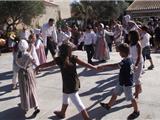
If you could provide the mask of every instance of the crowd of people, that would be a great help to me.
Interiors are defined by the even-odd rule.
[[[72,26],[72,28],[67,24],[58,28],[56,28],[54,19],[50,18],[49,21],[42,26],[41,29],[36,29],[29,31],[25,26],[17,39],[16,37],[15,42],[13,48],[13,77],[12,81],[13,85],[13,89],[17,89],[17,83],[19,83],[20,96],[21,100],[21,107],[24,111],[28,111],[29,109],[34,108],[35,110],[33,114],[36,116],[40,111],[40,109],[38,106],[38,98],[36,88],[35,76],[39,71],[42,68],[48,67],[57,64],[60,69],[62,74],[63,88],[63,101],[61,110],[54,112],[57,117],[64,118],[68,105],[68,99],[70,98],[84,118],[84,120],[89,120],[90,118],[79,96],[78,91],[80,86],[80,82],[76,70],[76,63],[85,67],[96,70],[99,72],[104,68],[110,66],[120,68],[119,81],[114,90],[111,99],[108,103],[100,103],[101,106],[109,110],[115,101],[118,95],[124,92],[127,101],[131,101],[134,111],[129,117],[134,118],[138,117],[140,113],[136,100],[139,96],[142,91],[142,85],[141,87],[140,77],[143,72],[143,69],[145,66],[144,62],[147,58],[150,62],[150,66],[147,68],[151,70],[155,67],[154,66],[151,55],[150,40],[152,36],[148,31],[149,27],[142,25],[138,25],[131,19],[129,15],[123,16],[122,25],[118,20],[113,20],[110,22],[110,26],[99,23],[97,25],[93,26],[89,24],[87,26],[84,30],[80,29],[75,25]],[[113,51],[113,43],[117,52],[119,52],[123,60],[120,62],[115,64],[95,65],[93,59],[99,60],[99,63],[106,62],[113,57],[108,54]],[[87,54],[87,62],[81,60],[78,56],[72,55],[72,50],[85,50]],[[50,51],[53,59],[51,62],[47,62],[48,51]],[[133,98],[132,92],[132,88],[135,83],[135,92]],[[18,82],[17,79],[17,74],[18,76]]]

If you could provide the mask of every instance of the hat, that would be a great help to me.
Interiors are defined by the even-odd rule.
[[[124,18],[125,22],[129,23],[127,22],[129,22],[131,18],[130,15],[125,15]]]
[[[18,45],[19,49],[21,52],[25,52],[29,47],[29,46],[26,40],[22,39],[22,41],[21,39]]]
[[[104,28],[104,24],[102,23],[100,23],[101,28]]]
[[[2,38],[0,38],[0,46],[4,46],[6,44],[6,40]]]
[[[16,36],[14,33],[11,33],[9,37],[13,40],[17,37]]]

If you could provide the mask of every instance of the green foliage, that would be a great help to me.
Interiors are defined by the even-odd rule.
[[[123,14],[127,7],[128,7],[129,3],[128,3],[124,1],[120,1],[118,0],[117,2],[113,1],[81,1],[80,3],[74,2],[76,3],[72,3],[71,8],[72,6],[72,12],[74,16],[72,17],[83,20],[85,19],[83,18],[92,20],[94,19],[99,20],[99,21],[113,19],[113,18],[115,19],[119,18],[120,15]]]
[[[31,22],[32,18],[33,18],[43,13],[45,7],[44,6],[42,1],[1,1],[0,4],[0,22],[4,24],[5,21],[8,25],[8,26],[12,26],[14,27],[21,22],[22,22],[29,25]],[[10,21],[7,20],[10,19]]]

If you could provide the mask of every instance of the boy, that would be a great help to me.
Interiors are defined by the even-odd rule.
[[[131,102],[134,109],[134,112],[128,116],[128,119],[133,119],[138,117],[140,113],[138,109],[137,103],[135,99],[133,98],[132,94],[133,78],[133,68],[134,70],[133,64],[130,57],[128,57],[129,55],[129,48],[128,44],[124,43],[123,43],[118,46],[118,47],[120,55],[123,59],[120,63],[114,64],[109,64],[103,65],[98,67],[98,69],[102,69],[106,67],[116,67],[120,68],[119,79],[119,81],[117,85],[113,91],[113,93],[111,98],[109,102],[107,103],[100,103],[100,105],[108,110],[109,110],[116,100],[117,96],[122,94],[122,92],[124,92],[126,100],[128,101],[132,101]]]

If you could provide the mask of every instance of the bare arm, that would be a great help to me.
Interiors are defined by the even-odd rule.
[[[98,69],[101,70],[102,70],[107,67],[118,68],[119,68],[119,64],[117,63],[113,64],[107,64],[98,66]]]
[[[91,69],[97,70],[97,67],[94,66],[81,60],[77,58],[77,62],[78,64]]]
[[[137,60],[135,66],[139,66],[138,65],[140,61],[141,55],[141,46],[139,42],[137,45],[137,53],[138,55]]]
[[[54,60],[40,65],[36,68],[36,72],[37,71],[41,68],[46,68],[47,67],[54,66],[56,64]]]

